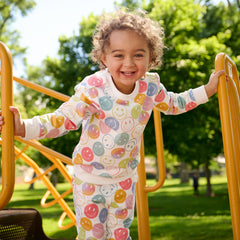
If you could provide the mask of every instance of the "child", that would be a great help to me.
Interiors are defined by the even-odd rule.
[[[103,239],[130,240],[129,228],[134,218],[135,188],[137,180],[137,173],[136,169],[139,162],[139,152],[141,136],[152,112],[153,107],[166,114],[180,114],[192,109],[203,103],[207,102],[209,97],[217,92],[218,78],[224,72],[213,73],[207,85],[178,94],[168,92],[161,83],[157,73],[148,73],[150,69],[161,65],[161,59],[163,52],[163,29],[143,14],[129,13],[119,11],[102,20],[93,36],[93,44],[92,59],[100,65],[101,70],[92,75],[87,77],[75,87],[75,93],[68,102],[63,103],[54,113],[34,117],[34,119],[22,120],[18,109],[14,107],[9,107],[14,116],[15,134],[29,139],[55,138],[63,135],[72,130],[77,130],[82,124],[82,132],[80,140],[73,153],[74,174],[73,179],[73,191],[78,235],[78,239]],[[0,126],[4,120],[0,117]]]

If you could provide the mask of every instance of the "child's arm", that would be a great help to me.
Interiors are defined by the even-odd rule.
[[[212,95],[213,95],[217,93],[218,87],[219,77],[224,74],[226,73],[224,72],[226,71],[222,70],[215,73],[215,72],[210,75],[209,82],[203,87],[205,87],[206,93],[209,99]]]
[[[16,107],[11,106],[10,108],[9,108],[12,113],[13,113],[14,123],[14,135],[17,136],[25,137],[25,125],[22,119],[21,120],[21,115],[18,108]],[[0,112],[0,132],[2,129],[2,125],[4,124],[4,120]]]
[[[225,73],[225,72],[226,71],[222,70],[216,73],[212,73],[207,84],[194,89],[190,89],[181,93],[176,93],[167,91],[163,85],[159,88],[160,90],[158,94],[155,99],[155,104],[154,102],[156,109],[157,109],[165,114],[170,115],[176,115],[184,113],[195,108],[199,105],[207,102],[210,97],[214,94],[217,93],[219,77]]]

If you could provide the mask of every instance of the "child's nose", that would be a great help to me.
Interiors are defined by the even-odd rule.
[[[126,66],[133,66],[134,64],[134,59],[130,57],[129,57],[125,59],[124,64]]]

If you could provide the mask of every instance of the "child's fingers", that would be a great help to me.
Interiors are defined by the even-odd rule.
[[[18,108],[11,106],[10,105],[9,109],[13,114],[14,115],[14,119],[16,120],[20,120],[21,116],[19,111]]]
[[[210,77],[213,78],[217,78],[217,79],[226,72],[224,71],[226,70],[221,70],[217,72],[213,72]]]
[[[0,133],[2,130],[2,125],[4,124],[4,120],[2,116],[2,111],[0,109]]]
[[[224,74],[225,74],[225,70],[221,70],[219,71],[215,74],[217,78]]]

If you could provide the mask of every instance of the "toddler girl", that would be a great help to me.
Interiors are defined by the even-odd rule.
[[[55,138],[63,135],[72,130],[77,130],[82,124],[82,132],[80,140],[73,153],[72,157],[74,166],[73,185],[73,192],[76,216],[76,221],[78,233],[78,239],[103,239],[130,240],[129,228],[134,218],[135,190],[137,179],[137,167],[139,160],[140,141],[145,127],[150,117],[153,107],[166,114],[180,114],[188,111],[208,101],[209,97],[217,92],[218,78],[224,72],[213,73],[207,85],[178,94],[168,92],[160,82],[160,76],[156,73],[149,73],[149,70],[160,65],[164,47],[163,40],[163,29],[144,14],[132,13],[121,11],[105,16],[99,24],[93,36],[93,42],[92,59],[100,65],[100,71],[88,76],[75,87],[75,94],[66,102],[61,105],[55,112],[25,120],[21,119],[18,109],[14,107],[9,108],[14,113],[15,135],[19,135],[27,139]],[[4,120],[0,117],[0,126]]]

